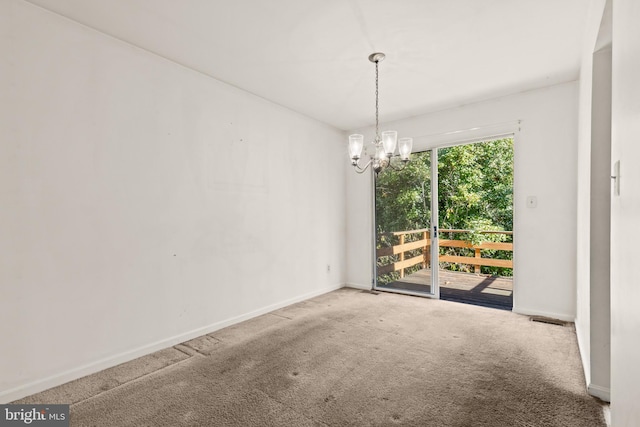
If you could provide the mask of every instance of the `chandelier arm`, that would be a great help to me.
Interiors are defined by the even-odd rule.
[[[362,167],[359,164],[359,162],[355,163],[352,164],[354,168],[355,171],[359,174],[361,174],[365,172],[369,167],[372,163],[372,159],[371,159],[364,165],[366,166]]]
[[[405,169],[408,163],[408,161],[403,161],[402,165],[401,167],[397,167],[393,165],[391,159],[389,159],[387,166],[388,167],[393,170],[396,171],[401,171]]]

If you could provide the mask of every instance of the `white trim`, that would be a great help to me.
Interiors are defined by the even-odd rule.
[[[377,287],[375,290],[379,292],[383,292],[399,294],[418,297],[423,297],[433,299],[439,299],[434,294],[425,292],[412,291],[395,288]]]
[[[377,174],[374,173],[372,167],[370,183],[371,182],[370,190],[371,188],[371,202],[370,206],[371,218],[371,245],[372,243],[371,252],[371,284],[369,288],[372,291],[376,289],[377,285],[377,238],[376,205],[376,184]]]
[[[499,139],[509,137],[514,137],[520,130],[523,121],[519,120],[510,122],[479,126],[467,129],[457,130],[436,134],[426,135],[414,137],[413,151],[415,152],[428,150],[436,148],[442,148],[459,145],[463,145]]]
[[[587,357],[587,355],[584,350],[583,345],[580,338],[582,336],[580,324],[574,320],[576,331],[577,342],[583,368],[586,383],[589,384],[591,380],[590,371],[590,361]]]
[[[76,368],[72,369],[4,391],[0,392],[0,404],[8,403],[68,382],[141,357],[152,353],[221,329],[281,308],[299,302],[339,289],[344,286],[340,284],[327,287],[301,295],[237,316],[158,341],[118,354],[91,362]]]
[[[610,388],[607,388],[592,384],[589,384],[587,388],[589,394],[602,400],[606,402],[610,402]]]
[[[431,194],[429,195],[431,199],[431,215],[429,227],[430,229],[429,233],[431,237],[430,242],[431,246],[430,253],[431,279],[431,290],[434,298],[439,300],[441,294],[440,290],[439,273],[440,269],[439,262],[439,235],[440,231],[439,226],[439,182],[438,167],[439,163],[438,150],[439,149],[435,148],[430,151],[430,180]],[[437,266],[439,268],[433,268]]]
[[[554,319],[556,319],[568,322],[574,322],[575,316],[571,315],[549,312],[517,306],[514,305],[512,310],[514,313],[531,316],[531,315],[542,316]]]

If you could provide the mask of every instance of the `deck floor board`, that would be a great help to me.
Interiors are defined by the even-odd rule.
[[[513,281],[511,277],[492,276],[443,270],[439,270],[440,295],[441,299],[507,310],[511,310],[513,305]],[[430,293],[431,270],[427,268],[420,270],[397,281],[384,285],[379,285],[378,289],[400,290],[421,293]]]

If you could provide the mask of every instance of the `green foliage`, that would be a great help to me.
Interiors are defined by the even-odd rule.
[[[430,175],[430,152],[421,152],[413,155],[411,160],[403,171],[397,172],[388,169],[380,173],[376,180],[376,215],[378,233],[424,228],[428,226],[431,212],[430,199],[431,188]]]
[[[512,139],[502,139],[482,143],[457,146],[439,150],[439,160],[438,173],[439,179],[438,192],[440,229],[475,229],[480,225],[486,229],[513,230],[513,197],[512,193],[513,183],[513,154]]]
[[[477,231],[509,231],[513,229],[513,140],[509,138],[479,143],[438,149],[438,196],[440,229],[453,229],[472,230],[465,233],[442,233],[441,239],[469,240],[474,244],[490,241],[495,242],[511,241],[511,235],[479,233]],[[376,179],[376,223],[378,233],[429,228],[431,211],[430,152],[412,154],[412,160],[402,172],[387,169],[381,172]],[[472,250],[461,248],[442,248],[440,254],[474,256]],[[491,267],[482,267],[482,274],[512,275],[511,269]],[[511,252],[483,250],[483,257],[511,259]],[[398,243],[388,236],[378,241],[378,247],[391,246]],[[445,268],[466,271],[473,267],[462,264],[447,264]],[[392,262],[395,257],[379,260],[380,264]],[[391,273],[387,279],[396,280],[397,273]]]

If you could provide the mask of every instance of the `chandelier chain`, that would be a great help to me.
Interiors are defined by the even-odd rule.
[[[376,85],[375,94],[375,103],[376,125],[376,143],[380,140],[379,129],[379,101],[378,78],[378,65],[379,61],[377,59],[375,62],[375,87]]]

